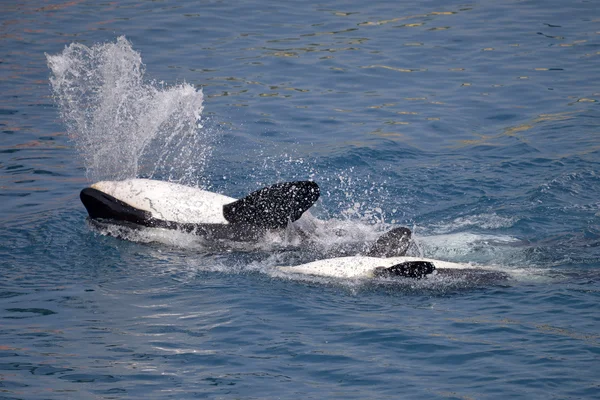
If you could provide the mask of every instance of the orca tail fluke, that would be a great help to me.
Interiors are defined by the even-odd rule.
[[[241,199],[223,206],[223,215],[229,223],[234,224],[245,225],[269,229],[283,228],[290,222],[295,221],[316,202],[320,194],[319,186],[315,182],[309,181],[296,181],[275,184],[253,192]]]
[[[433,263],[426,261],[408,261],[388,267],[376,267],[373,273],[377,277],[403,277],[416,279],[420,279],[434,272],[436,269]]]

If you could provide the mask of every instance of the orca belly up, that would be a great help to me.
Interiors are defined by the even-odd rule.
[[[269,230],[286,228],[287,224],[296,220],[317,201],[320,194],[318,185],[310,181],[285,182],[262,188],[239,200],[223,195],[173,183],[144,179],[131,179],[122,181],[104,181],[96,183],[81,191],[80,197],[92,221],[106,222],[133,228],[147,227],[177,230],[197,234],[209,239],[224,239],[238,241],[254,240]]]
[[[484,267],[477,268],[470,265],[443,261],[434,259],[415,257],[396,257],[384,258],[364,256],[355,256],[353,257],[342,257],[319,260],[305,264],[294,266],[281,266],[276,268],[282,271],[289,273],[338,278],[353,279],[378,278],[399,278],[424,279],[437,276],[464,279],[474,283],[483,283],[509,280],[510,276],[504,272]]]

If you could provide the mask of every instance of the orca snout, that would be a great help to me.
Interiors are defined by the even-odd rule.
[[[151,217],[147,211],[137,209],[99,190],[90,187],[86,187],[80,193],[80,198],[91,219],[106,219],[133,222],[134,223],[141,223]]]

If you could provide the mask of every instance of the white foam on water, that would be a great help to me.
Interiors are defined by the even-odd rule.
[[[210,153],[210,132],[199,127],[203,105],[203,91],[185,83],[170,86],[144,79],[145,69],[140,53],[133,50],[131,43],[122,35],[113,43],[96,44],[90,47],[73,42],[60,53],[53,55],[46,54],[48,65],[51,70],[50,82],[55,100],[68,132],[85,164],[87,177],[92,181],[105,180],[118,180],[142,176],[149,177],[159,176],[163,179],[198,185],[198,179]]]
[[[443,258],[462,259],[465,257],[472,257],[477,253],[482,257],[489,255],[502,257],[501,252],[514,252],[515,246],[512,245],[519,243],[519,239],[506,235],[480,234],[469,232],[452,233],[426,236],[414,235],[415,241],[417,241],[423,253],[436,258]]]
[[[202,251],[206,251],[206,246],[199,236],[176,230],[160,228],[139,227],[131,228],[126,226],[107,223],[103,222],[93,221],[89,225],[102,235],[116,237],[125,240],[142,243],[156,243],[168,246],[174,248],[189,250]]]
[[[431,226],[431,228],[435,233],[440,234],[452,232],[463,229],[473,227],[485,229],[495,229],[508,228],[513,226],[517,220],[515,217],[506,217],[500,216],[494,213],[483,213],[474,215],[459,217],[452,220],[453,221],[437,223]]]

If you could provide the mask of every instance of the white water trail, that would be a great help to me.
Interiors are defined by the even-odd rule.
[[[139,53],[133,50],[131,44],[125,37],[121,36],[113,43],[96,44],[90,47],[75,42],[56,55],[46,55],[51,74],[50,81],[55,101],[58,106],[69,136],[73,140],[86,168],[86,175],[89,180],[117,180],[142,176],[197,185],[211,148],[209,133],[199,127],[203,104],[203,92],[186,83],[170,86],[154,82],[144,82],[145,68]]]

